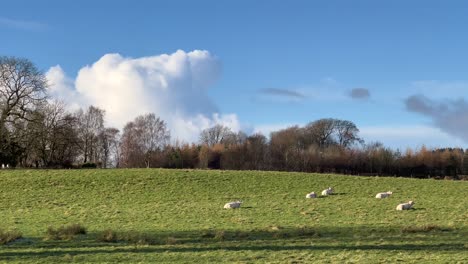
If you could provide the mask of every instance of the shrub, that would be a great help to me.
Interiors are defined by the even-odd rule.
[[[209,230],[206,230],[202,232],[201,237],[204,238],[213,238],[215,237],[215,233],[213,231]]]
[[[0,245],[3,245],[16,240],[22,238],[22,233],[16,230],[10,231],[5,231],[0,229]]]
[[[98,234],[97,239],[97,241],[101,242],[114,243],[118,242],[118,236],[116,232],[110,229],[108,229],[102,232],[103,233]]]
[[[297,232],[298,232],[297,236],[308,236],[319,237],[320,235],[317,231],[309,227],[300,227]]]
[[[95,163],[86,163],[82,164],[81,168],[97,168],[97,164]]]
[[[170,236],[172,237],[168,237],[166,240],[166,244],[171,245],[177,244],[178,242],[178,240],[174,237]]]
[[[86,229],[82,226],[79,224],[73,224],[66,226],[62,226],[56,229],[52,227],[48,227],[46,234],[45,240],[69,240],[80,234],[86,234]]]
[[[227,237],[226,232],[223,230],[219,230],[217,231],[216,232],[214,238],[214,239],[222,241],[226,239]]]
[[[120,242],[120,240],[131,243],[139,245],[152,245],[156,244],[156,240],[154,239],[150,236],[146,234],[145,234],[132,231],[130,232],[123,233],[120,235],[118,235],[118,239]]]

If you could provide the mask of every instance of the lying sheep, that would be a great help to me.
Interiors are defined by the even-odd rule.
[[[396,210],[407,210],[411,209],[412,205],[414,205],[414,202],[412,201],[407,202],[409,203],[405,203],[399,204],[396,208]]]
[[[392,196],[392,191],[389,191],[385,192],[379,193],[374,197],[376,198],[380,198],[378,199],[385,198],[386,198],[390,196],[391,194]]]
[[[234,201],[236,202],[231,202],[227,203],[224,205],[224,209],[233,209],[240,208],[240,207],[242,203],[242,201]]]
[[[328,195],[333,194],[334,191],[332,187],[328,187],[327,189],[323,190],[321,194],[323,195],[321,196],[325,196]]]
[[[310,192],[312,193],[308,193],[306,196],[306,198],[316,198],[317,196],[315,192]]]

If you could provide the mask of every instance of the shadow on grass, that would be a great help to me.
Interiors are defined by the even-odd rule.
[[[0,247],[0,260],[17,260],[34,258],[63,257],[67,255],[116,254],[128,253],[133,254],[145,254],[170,252],[177,253],[191,253],[223,250],[228,251],[328,251],[358,250],[371,251],[375,250],[386,251],[430,251],[465,252],[465,245],[468,241],[468,232],[466,228],[459,230],[451,229],[423,228],[411,230],[411,233],[405,233],[401,227],[388,228],[370,227],[363,226],[344,228],[327,227],[318,229],[311,227],[297,227],[293,228],[275,226],[260,230],[206,230],[150,232],[143,233],[146,237],[151,237],[154,243],[142,245],[121,241],[115,243],[97,242],[98,233],[91,233],[69,241],[44,241],[39,238],[34,238],[21,241]]]
[[[390,245],[301,245],[229,245],[221,244],[209,246],[182,246],[159,247],[155,246],[147,247],[115,247],[111,248],[108,246],[105,248],[88,248],[85,250],[75,250],[72,248],[61,248],[52,250],[38,251],[4,252],[0,252],[0,260],[7,258],[19,258],[63,256],[68,255],[108,254],[119,253],[169,253],[183,253],[215,251],[219,250],[232,251],[302,251],[300,250],[317,251],[370,250],[406,251],[451,251],[458,251],[463,252],[465,249],[463,243],[445,243],[426,245],[404,243],[406,244]]]

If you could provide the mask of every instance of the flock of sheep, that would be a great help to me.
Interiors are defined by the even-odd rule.
[[[396,208],[396,210],[409,210],[414,205],[414,201],[408,201],[410,202],[399,204]],[[242,201],[238,200],[239,201],[230,202],[225,204],[224,207],[226,209],[233,209],[240,208]],[[375,198],[381,199],[386,198],[392,195],[392,191],[386,191],[388,192],[384,192],[378,193],[376,194]],[[334,193],[334,189],[331,187],[326,188],[328,189],[323,190],[321,194],[322,196],[326,196],[330,195]],[[311,192],[306,195],[306,198],[317,198],[317,194],[315,192]]]

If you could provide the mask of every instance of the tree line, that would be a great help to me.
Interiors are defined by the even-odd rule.
[[[217,125],[202,131],[197,143],[172,142],[167,123],[152,113],[139,116],[125,125],[122,131],[112,127],[105,127],[105,110],[92,106],[74,111],[69,111],[64,103],[51,100],[47,93],[48,82],[44,76],[30,60],[12,57],[0,57],[0,163],[16,167],[57,168],[98,167],[102,168],[115,167],[123,168],[144,167],[231,169],[240,170],[269,170],[340,173],[358,175],[392,175],[412,177],[423,177],[454,176],[468,174],[468,152],[457,148],[428,149],[424,146],[416,150],[408,149],[403,152],[388,148],[377,142],[366,143],[358,136],[359,130],[352,121],[326,118],[313,121],[304,126],[294,126],[273,132],[267,137],[261,134],[248,135],[243,132],[233,132],[228,127]]]

